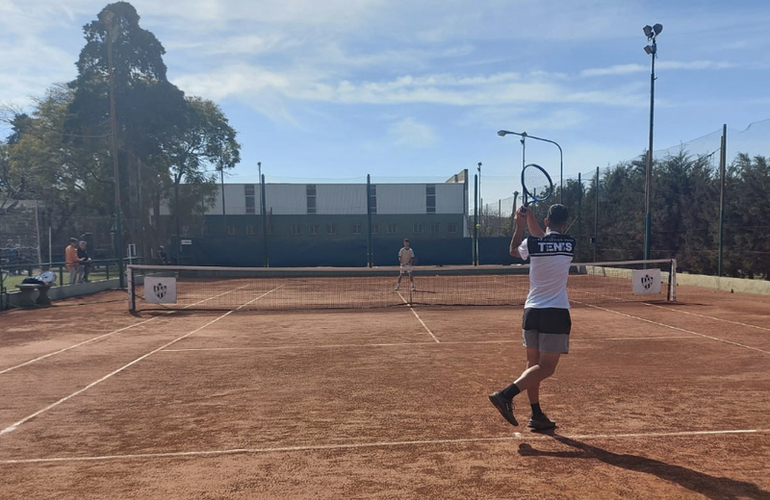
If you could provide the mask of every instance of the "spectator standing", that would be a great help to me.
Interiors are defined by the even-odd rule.
[[[79,264],[78,271],[78,276],[77,281],[81,283],[86,283],[90,282],[88,278],[89,276],[91,265],[91,259],[88,254],[86,249],[87,247],[87,241],[80,241],[77,251],[77,256]]]
[[[78,239],[73,237],[74,238],[70,238],[70,243],[65,250],[65,257],[66,267],[69,272],[69,284],[72,285],[76,283],[78,275],[79,264],[78,255]]]

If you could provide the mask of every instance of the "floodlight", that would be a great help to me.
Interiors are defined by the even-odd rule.
[[[642,29],[647,37],[650,38],[652,37],[653,29],[651,26],[647,25]]]
[[[644,51],[648,54],[652,54],[654,53],[654,49],[652,46],[648,45],[644,47]]]
[[[653,25],[653,28],[655,35],[659,35],[662,31],[663,27],[662,24],[658,24],[660,23]]]

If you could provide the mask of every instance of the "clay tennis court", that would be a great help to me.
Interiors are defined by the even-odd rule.
[[[521,307],[394,307],[364,310],[251,312],[155,311],[129,315],[124,292],[108,292],[34,311],[20,310],[0,314],[0,498],[284,499],[399,498],[483,499],[498,498],[561,498],[770,499],[770,298],[679,286],[677,303],[614,303],[574,307],[571,352],[543,385],[541,405],[560,426],[550,436],[508,425],[487,400],[487,394],[510,383],[526,366],[520,340]],[[524,395],[517,397],[517,416],[526,423],[529,406]]]

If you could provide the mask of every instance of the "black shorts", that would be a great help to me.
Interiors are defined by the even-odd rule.
[[[536,331],[540,333],[561,334],[569,335],[571,328],[571,319],[569,309],[553,308],[545,308],[541,309],[533,308],[526,308],[523,315],[522,328],[525,331]]]

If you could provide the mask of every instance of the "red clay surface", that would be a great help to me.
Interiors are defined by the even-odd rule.
[[[571,352],[542,387],[541,405],[560,425],[552,436],[509,426],[487,401],[487,394],[510,383],[526,366],[520,340],[521,307],[403,307],[357,311],[253,312],[156,312],[130,316],[123,292],[109,292],[37,310],[18,310],[0,314],[0,499],[39,499],[255,499],[427,498],[456,499],[534,498],[543,499],[770,499],[770,297],[738,295],[680,286],[677,304],[626,303],[574,307]],[[529,418],[526,394],[516,398],[519,421]]]

